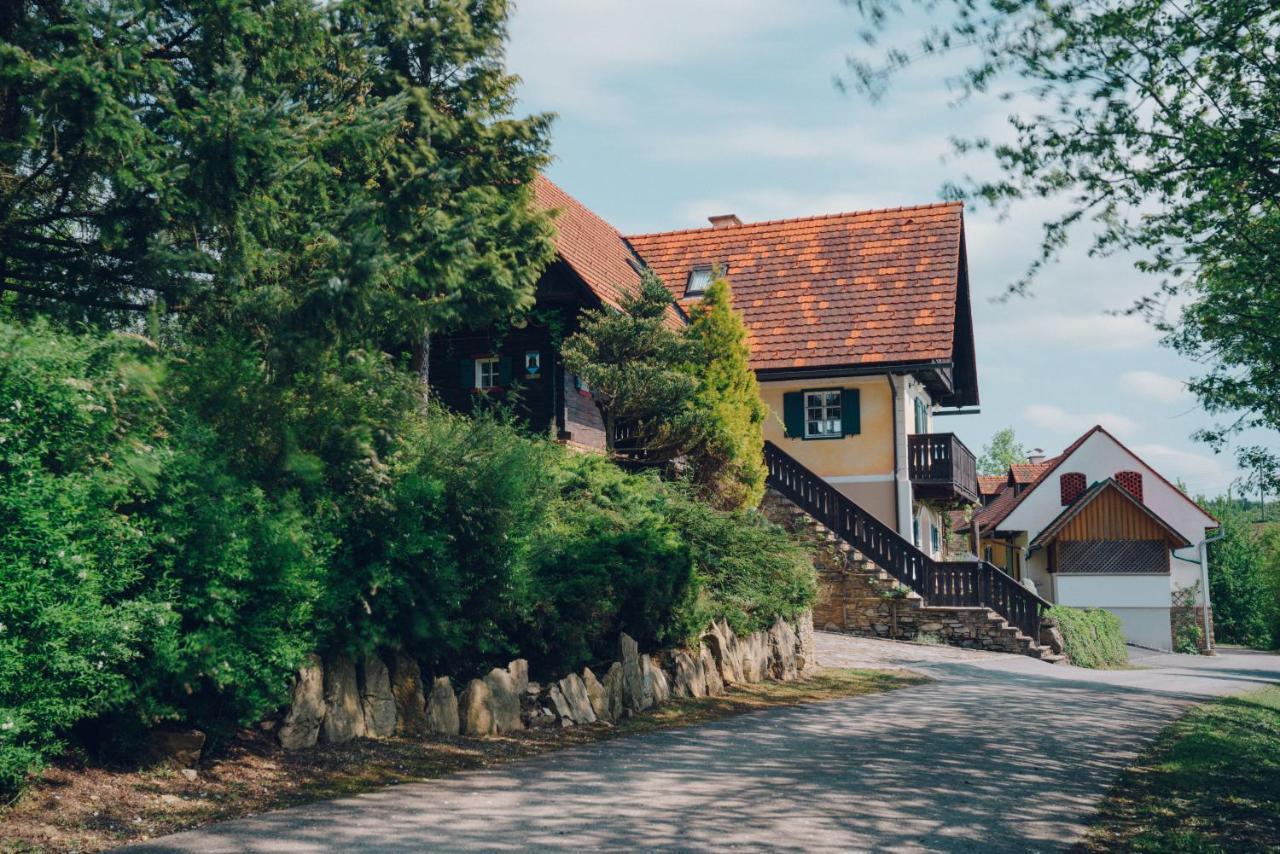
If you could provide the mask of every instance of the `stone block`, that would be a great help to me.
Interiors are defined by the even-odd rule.
[[[323,668],[319,656],[312,654],[294,676],[290,699],[290,705],[278,734],[281,745],[287,750],[301,749],[314,746],[317,742],[320,728],[324,715]]]
[[[443,735],[458,735],[461,728],[458,701],[448,676],[435,678],[426,705],[426,715],[427,727],[430,732]]]
[[[394,734],[396,722],[396,703],[391,688],[389,670],[385,663],[377,656],[370,655],[364,657],[357,671],[358,684],[365,731],[369,737],[383,738]]]
[[[323,743],[343,743],[365,734],[364,720],[360,700],[355,664],[350,658],[341,654],[324,662],[324,691],[325,715],[320,727],[319,740]]]
[[[486,682],[480,679],[472,679],[462,693],[458,700],[461,733],[472,736],[484,736],[497,734],[493,716],[490,692]]]
[[[391,687],[396,707],[396,734],[408,736],[421,736],[428,730],[425,712],[425,701],[421,671],[418,662],[412,658],[401,653],[396,653],[389,660]]]
[[[597,720],[609,722],[613,719],[610,710],[605,688],[589,667],[584,667],[581,676],[592,710]]]
[[[527,683],[527,670],[525,670],[524,682],[521,686],[518,675],[514,678],[508,669],[494,668],[483,678],[488,691],[492,724],[496,733],[505,733],[524,729],[521,717],[521,699]]]

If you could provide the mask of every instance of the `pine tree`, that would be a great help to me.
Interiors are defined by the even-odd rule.
[[[318,348],[369,340],[397,349],[419,339],[423,328],[505,319],[531,304],[534,284],[552,254],[549,218],[530,204],[531,183],[547,159],[549,116],[512,117],[514,80],[501,65],[509,3],[381,0],[185,3],[174,0],[53,1],[0,3],[0,289],[27,310],[120,323],[120,312],[174,311],[190,330],[251,335],[253,347],[277,359],[276,374],[316,361]]]
[[[586,312],[580,330],[563,342],[562,357],[569,370],[586,380],[604,421],[607,450],[612,457],[620,455],[615,443],[617,426],[624,424],[634,432],[634,439],[627,442],[625,456],[642,457],[650,464],[666,463],[682,452],[688,443],[688,417],[697,382],[688,370],[689,348],[683,336],[666,322],[672,301],[669,291],[655,275],[646,270],[639,291],[623,299],[621,313],[608,308]]]
[[[694,312],[688,335],[695,359],[691,367],[698,383],[693,402],[695,437],[688,454],[693,476],[715,505],[728,509],[756,506],[762,497],[766,472],[763,460],[763,426],[768,410],[761,398],[754,372],[749,365],[750,352],[741,315],[733,309],[731,288],[727,280],[720,276],[710,285]]]

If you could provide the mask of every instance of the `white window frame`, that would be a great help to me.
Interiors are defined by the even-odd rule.
[[[475,358],[474,375],[475,388],[485,390],[497,388],[499,384],[500,371],[498,357]],[[486,383],[486,373],[489,377]]]
[[[702,295],[714,280],[714,276],[715,270],[713,265],[696,265],[691,269],[686,282],[686,296],[697,296]],[[706,276],[705,280],[699,285],[695,287],[695,277]]]
[[[841,389],[817,389],[805,391],[803,399],[804,431],[804,438],[808,440],[819,439],[838,439],[843,437],[843,394]],[[820,417],[816,419],[810,418],[812,410],[819,410]],[[811,404],[811,398],[818,398],[818,403]],[[835,418],[830,417],[832,410],[837,414]],[[834,405],[829,399],[834,395]]]

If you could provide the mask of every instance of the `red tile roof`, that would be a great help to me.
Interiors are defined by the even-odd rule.
[[[1000,491],[1007,483],[1007,476],[997,475],[979,475],[977,479],[978,481],[979,493],[984,496],[991,495],[997,495]]]
[[[1014,464],[1010,466],[1010,474],[1015,484],[1029,484],[1035,482],[1042,473],[1056,464],[1057,458],[1035,463]]]
[[[678,299],[682,297],[690,269],[697,265],[724,264],[749,331],[752,365],[756,370],[951,359],[955,334],[963,208],[958,202],[633,236],[626,238]]]
[[[539,176],[534,185],[535,200],[544,209],[558,212],[555,218],[557,253],[592,290],[603,303],[614,308],[620,308],[623,295],[639,289],[640,275],[632,261],[638,262],[627,243],[616,229],[544,176]]]

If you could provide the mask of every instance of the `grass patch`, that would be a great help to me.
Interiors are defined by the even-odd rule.
[[[1192,710],[1162,732],[1156,741],[1122,777],[1103,804],[1095,823],[1079,848],[1083,851],[1205,852],[1273,851],[1280,847],[1280,685],[1240,696],[1218,699]]]
[[[712,721],[760,710],[876,693],[928,681],[909,673],[828,668],[805,680],[787,683],[768,682],[735,687],[723,698],[681,699],[613,725],[601,724],[560,729],[536,729],[497,738],[451,738],[363,740],[290,753],[281,750],[270,733],[243,731],[223,757],[203,763],[194,782],[171,769],[136,770],[95,767],[68,758],[51,766],[17,802],[0,810],[0,852],[51,851],[96,851],[239,816],[510,762],[579,744]]]

